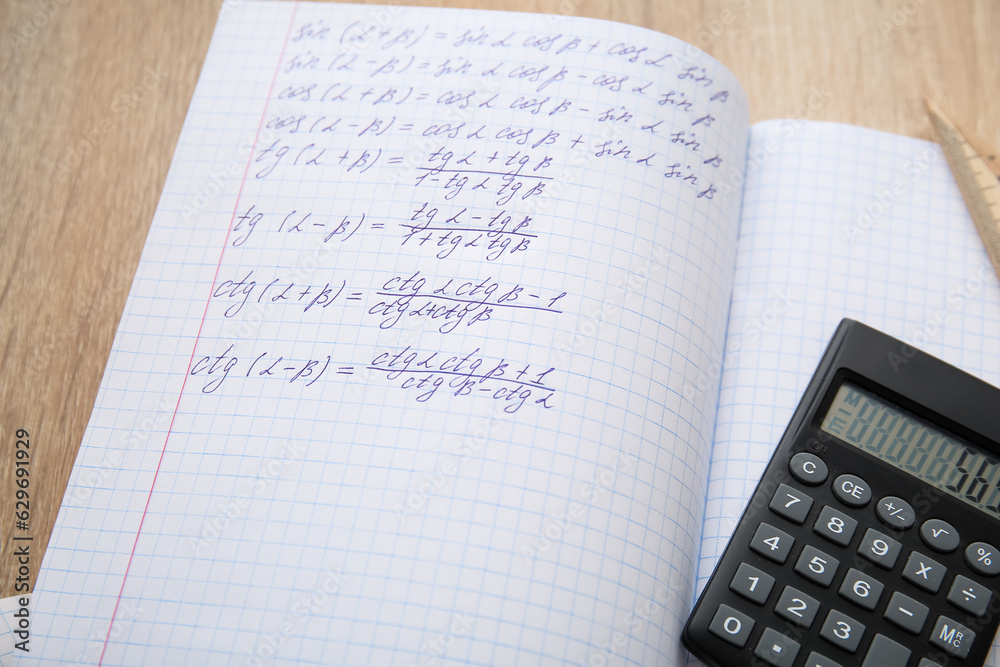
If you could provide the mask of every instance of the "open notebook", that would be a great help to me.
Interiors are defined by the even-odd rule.
[[[223,5],[35,590],[31,650],[20,662],[119,665],[387,665],[680,664],[688,659],[677,640],[699,583],[706,578],[833,330],[844,315],[865,321],[993,382],[1000,383],[1000,288],[938,149],[927,142],[837,125],[782,120],[749,126],[747,97],[727,69],[679,40],[636,27],[567,17],[399,7],[240,2]]]

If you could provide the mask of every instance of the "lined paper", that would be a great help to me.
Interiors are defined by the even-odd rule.
[[[377,664],[675,664],[683,660],[678,640],[693,582],[716,393],[685,393],[719,351],[728,315],[740,200],[735,182],[745,163],[748,103],[736,80],[716,62],[675,40],[639,28],[567,17],[370,6],[240,2],[225,3],[181,136],[36,588],[34,651],[21,662],[142,665]]]
[[[995,335],[1000,329],[1000,285],[939,146],[929,142],[846,125],[772,120],[752,127],[732,308],[728,329],[699,572],[699,590],[705,585],[841,318],[848,317],[878,328],[993,384],[1000,385],[1000,354]],[[999,664],[996,645],[988,664]]]

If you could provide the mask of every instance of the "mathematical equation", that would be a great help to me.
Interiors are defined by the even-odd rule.
[[[501,403],[505,412],[514,414],[529,402],[543,409],[553,409],[556,392],[545,385],[545,380],[556,368],[541,368],[530,364],[514,365],[503,358],[492,362],[479,355],[479,348],[461,356],[432,352],[416,352],[408,346],[402,350],[379,352],[367,368],[384,374],[387,380],[402,389],[412,392],[416,401],[425,403],[440,391],[456,397],[471,397],[482,396]]]
[[[379,329],[391,329],[410,319],[425,319],[435,325],[441,334],[452,333],[462,323],[468,327],[489,321],[497,311],[512,313],[530,311],[560,314],[559,303],[568,293],[536,289],[518,284],[503,284],[490,278],[470,280],[458,278],[442,279],[434,286],[418,271],[408,276],[394,275],[374,290],[367,290],[380,301],[367,309],[366,314],[377,316]],[[257,281],[254,269],[250,269],[243,277],[222,280],[213,292],[213,299],[229,303],[222,315],[228,319],[237,316],[251,299],[257,304],[298,305],[305,312],[321,312],[336,303],[347,304],[364,301],[366,290],[348,289],[346,278],[319,283],[303,283],[276,277],[270,280]]]
[[[255,351],[244,357],[235,351],[236,344],[231,344],[219,354],[201,356],[193,363],[189,375],[202,381],[200,391],[205,394],[214,394],[222,390],[231,377],[274,380],[308,388],[319,382],[345,381],[366,371],[372,381],[380,381],[403,391],[416,402],[425,403],[437,396],[443,397],[488,399],[500,404],[504,412],[514,414],[526,405],[534,405],[541,409],[554,409],[557,391],[546,384],[556,369],[529,364],[516,364],[504,358],[490,359],[483,355],[478,347],[467,353],[451,355],[435,351],[418,351],[408,346],[400,350],[379,351],[367,364],[335,363],[331,354],[315,358],[294,358],[271,350]]]
[[[390,167],[403,164],[407,157],[404,153],[390,153],[381,149],[333,150],[313,142],[301,146],[279,137],[257,152],[255,178],[263,179],[271,175],[282,164],[292,167],[343,167],[345,174],[356,170],[360,175],[381,164]],[[433,185],[444,190],[446,200],[452,199],[462,192],[487,191],[496,196],[496,206],[504,206],[516,197],[524,200],[545,194],[546,182],[551,181],[551,176],[514,170],[494,171],[470,168],[450,169],[420,166],[414,185]],[[633,146],[621,139],[606,139],[587,149],[594,157],[601,158],[608,156],[625,159],[636,165],[663,171],[665,179],[674,176],[669,171],[672,156],[639,145]],[[510,141],[517,145],[527,144],[534,148],[542,146],[575,150],[588,141],[581,133],[572,138],[551,130],[529,144],[533,129],[515,130],[506,126],[493,137]],[[717,151],[704,158],[697,132],[678,130],[668,134],[670,144],[699,155],[696,163],[700,169],[703,164],[718,170],[725,160]],[[464,122],[451,126],[434,128],[449,136],[460,137],[468,141],[489,139],[486,124],[467,128]],[[643,131],[659,135],[664,121],[655,121],[641,127]],[[474,149],[455,164],[468,164],[478,151]],[[435,152],[445,152],[446,146],[439,146]],[[494,158],[500,153],[493,151]]]
[[[315,235],[321,246],[338,246],[354,239],[359,244],[365,234],[383,236],[387,227],[399,230],[400,247],[421,249],[441,260],[458,254],[494,262],[508,256],[527,252],[538,235],[531,231],[532,215],[515,214],[503,208],[499,211],[477,207],[436,206],[427,200],[408,213],[410,217],[394,223],[387,217],[377,218],[364,211],[353,213],[329,212],[324,214],[295,209],[286,213],[263,212],[254,204],[235,216],[230,243],[233,247],[245,247],[258,228],[276,235]],[[244,281],[238,287],[247,288]]]
[[[191,371],[209,394],[236,378],[278,380],[307,387],[339,381],[383,383],[422,403],[444,397],[490,399],[512,413],[528,405],[552,410],[563,375],[553,367],[511,362],[505,351],[514,345],[532,348],[532,360],[544,359],[548,343],[576,311],[587,284],[588,243],[623,243],[615,252],[635,247],[630,219],[617,231],[614,215],[636,216],[653,228],[664,219],[659,201],[684,201],[683,208],[717,219],[722,170],[735,164],[746,138],[728,136],[743,102],[732,104],[732,77],[705,61],[638,43],[571,34],[575,21],[547,33],[488,26],[450,30],[407,18],[374,25],[352,15],[340,24],[302,17],[292,28],[246,157],[244,177],[228,233],[227,250],[211,291],[213,317],[245,323],[270,318],[322,332],[326,341],[353,340],[350,350],[298,358],[279,352],[281,338],[267,350],[238,339],[196,359]],[[653,198],[643,201],[635,193],[648,189]],[[456,344],[468,353],[449,354]]]

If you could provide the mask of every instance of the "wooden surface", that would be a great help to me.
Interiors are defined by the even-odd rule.
[[[15,432],[24,428],[30,433],[31,580],[36,577],[77,450],[87,424],[125,300],[219,10],[219,1],[160,2],[152,0],[0,0],[0,256],[0,546],[0,596],[14,595],[13,525]],[[940,0],[821,2],[797,0],[485,0],[414,3],[574,14],[628,22],[673,34],[699,46],[728,66],[743,83],[751,101],[752,120],[792,117],[844,122],[925,138],[933,138],[921,100],[933,96],[956,121],[1000,147],[1000,3],[987,0],[963,3]]]

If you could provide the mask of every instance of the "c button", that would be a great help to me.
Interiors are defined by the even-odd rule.
[[[792,457],[789,463],[789,468],[791,473],[798,481],[811,486],[815,486],[821,484],[827,479],[828,473],[828,469],[825,463],[817,456],[813,454],[805,452],[801,452]]]

